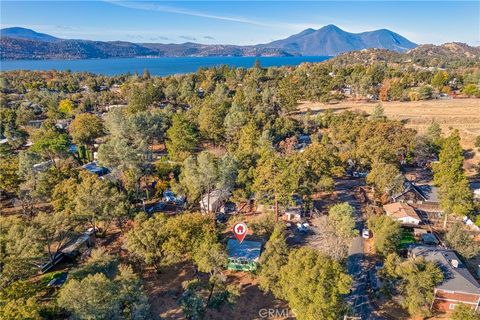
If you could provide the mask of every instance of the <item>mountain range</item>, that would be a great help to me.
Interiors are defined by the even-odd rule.
[[[332,56],[351,51],[372,48],[386,49],[401,52],[417,47],[417,45],[399,34],[386,29],[357,33],[346,32],[334,25],[328,25],[317,30],[313,29],[308,29],[287,38],[263,44],[245,46],[229,45],[209,45],[189,42],[180,44],[146,43],[134,43],[123,41],[98,41],[71,39],[63,39],[24,28],[18,27],[0,29],[0,59],[5,60],[30,59],[79,59],[112,58],[153,57],[168,56],[172,57],[195,56]]]

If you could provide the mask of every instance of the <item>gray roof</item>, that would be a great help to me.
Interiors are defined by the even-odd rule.
[[[434,186],[426,184],[425,185],[421,185],[415,186],[420,189],[426,199],[427,202],[439,202],[438,192],[438,188]]]
[[[251,261],[258,261],[261,251],[262,243],[257,241],[252,241],[244,240],[241,244],[235,239],[230,238],[227,243],[228,257],[230,258]]]
[[[438,188],[429,184],[419,185],[405,179],[404,186],[404,190],[399,193],[392,196],[392,198],[395,202],[401,196],[408,192],[412,191],[416,193],[426,202],[430,202],[435,203],[439,202],[438,193]]]
[[[468,270],[453,250],[448,249],[436,246],[431,246],[422,245],[411,248],[411,254],[415,257],[423,256],[428,261],[436,262],[444,274],[444,281],[435,287],[438,289],[475,294],[480,294],[480,285],[479,283]],[[458,267],[454,267],[452,264],[452,260],[458,260]]]

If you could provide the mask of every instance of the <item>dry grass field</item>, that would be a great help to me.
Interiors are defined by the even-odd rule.
[[[451,129],[458,129],[461,135],[463,148],[467,151],[467,159],[465,166],[468,174],[475,174],[474,166],[480,164],[480,152],[474,148],[475,137],[480,136],[480,99],[448,99],[446,100],[437,100],[406,102],[382,102],[386,116],[390,118],[405,121],[407,126],[415,129],[420,133],[424,133],[433,120],[437,121],[440,125],[444,133],[448,133]],[[320,112],[331,109],[337,112],[348,110],[360,110],[371,114],[377,103],[345,101],[337,104],[328,104],[308,102],[302,102],[299,107],[300,111],[306,111],[309,109],[314,112]]]

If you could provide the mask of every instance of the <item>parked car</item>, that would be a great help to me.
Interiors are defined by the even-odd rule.
[[[366,239],[369,239],[371,237],[371,233],[370,230],[366,229],[365,227],[362,231],[362,237]]]
[[[297,223],[297,229],[299,232],[306,233],[309,231],[309,224],[307,223]]]

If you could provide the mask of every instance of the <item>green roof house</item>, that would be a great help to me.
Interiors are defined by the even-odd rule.
[[[227,269],[231,270],[242,271],[252,271],[256,270],[261,251],[262,243],[257,241],[248,241],[246,240],[240,243],[235,239],[232,238],[227,241],[228,261]]]

